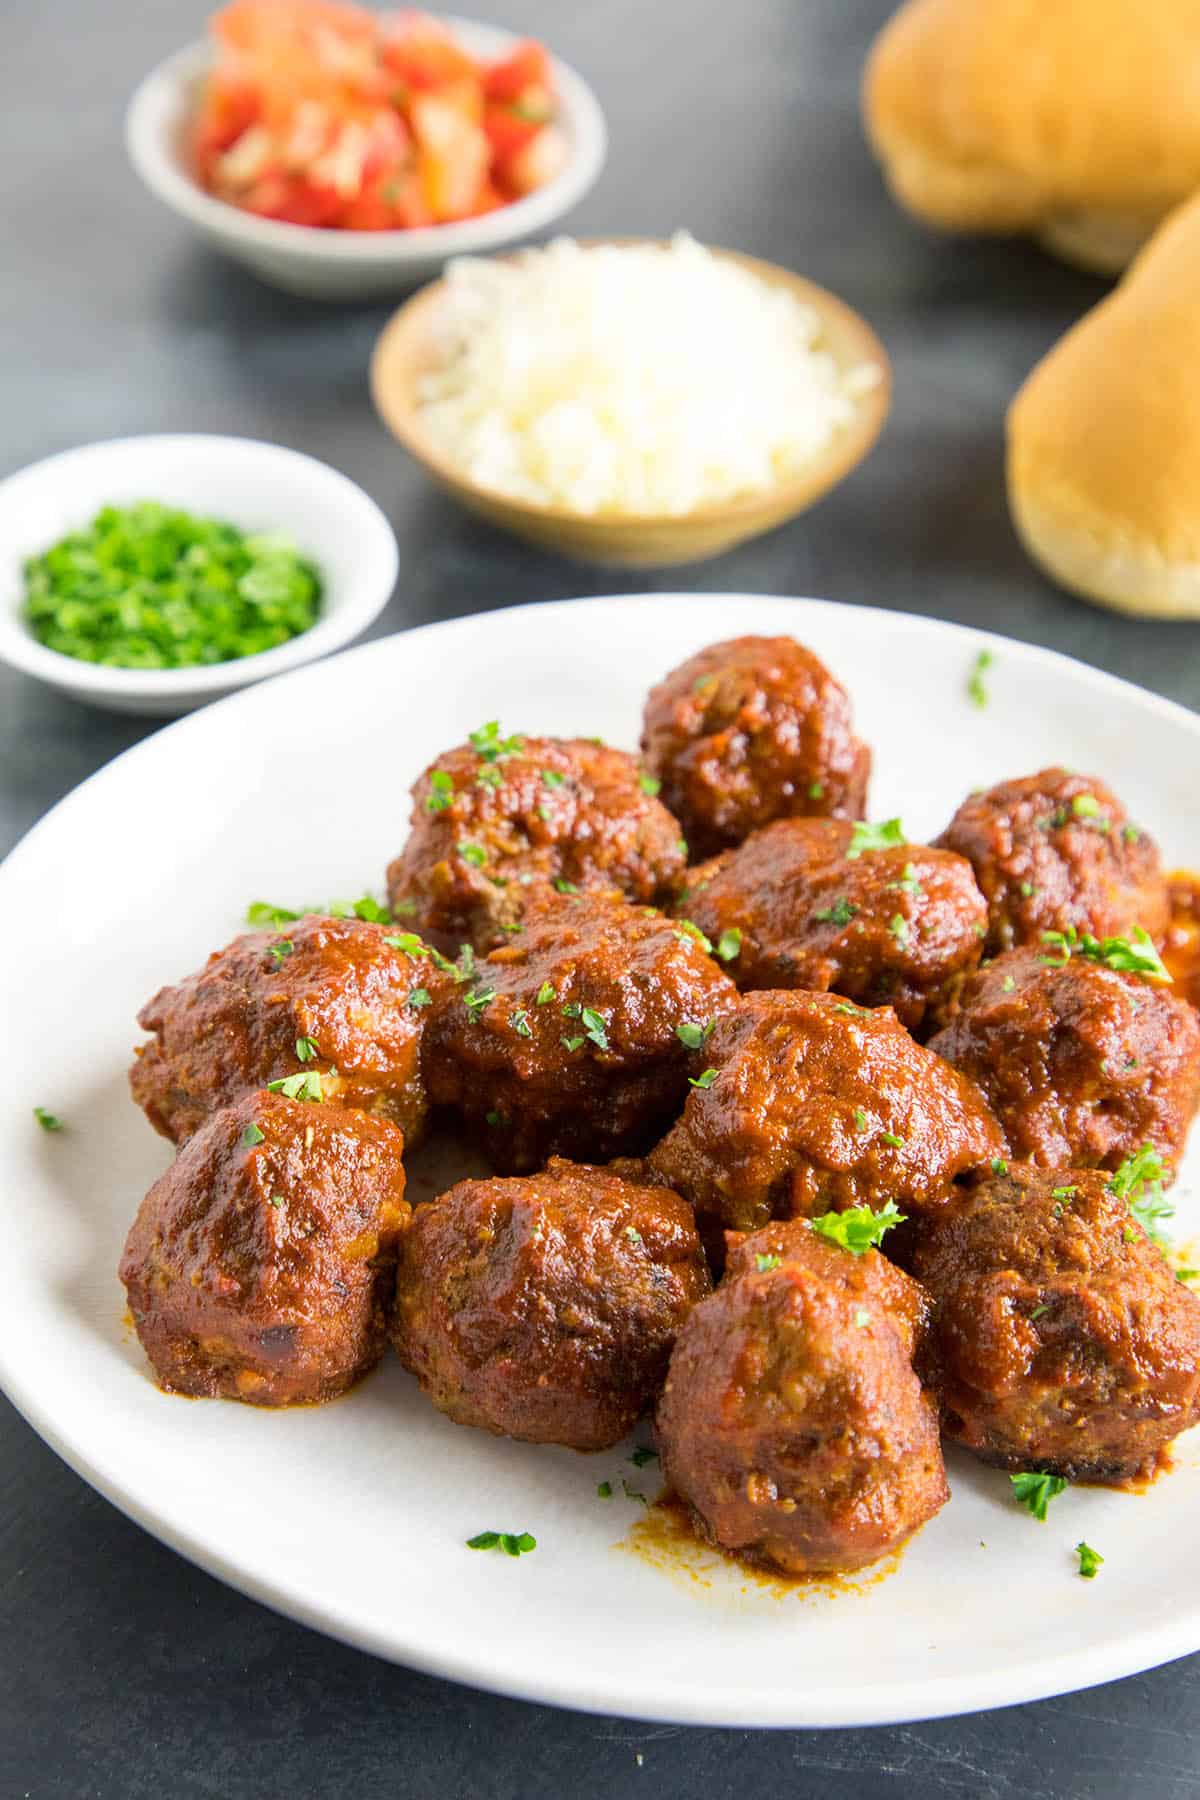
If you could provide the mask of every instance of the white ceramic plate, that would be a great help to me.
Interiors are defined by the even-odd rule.
[[[733,633],[789,631],[813,646],[848,683],[877,761],[871,815],[900,813],[916,838],[934,832],[968,788],[1059,760],[1110,778],[1173,862],[1200,864],[1194,785],[1200,722],[1179,708],[1059,657],[936,622],[821,602],[684,594],[584,601],[497,612],[378,641],[238,696],[175,725],[102,770],[56,808],[0,868],[0,1011],[8,1036],[0,1175],[6,1215],[0,1274],[0,1380],[36,1429],[94,1486],[162,1539],[239,1588],[339,1638],[427,1670],[537,1700],[642,1717],[732,1725],[859,1725],[904,1720],[1043,1697],[1138,1670],[1200,1647],[1200,1564],[1189,1552],[1200,1502],[1200,1445],[1181,1439],[1176,1472],[1143,1495],[1070,1490],[1039,1525],[1011,1502],[1007,1478],[954,1457],[951,1501],[884,1578],[847,1588],[773,1591],[710,1559],[707,1585],[617,1547],[643,1509],[620,1495],[620,1476],[650,1484],[616,1453],[590,1457],[496,1441],[443,1420],[393,1362],[338,1404],[273,1416],[233,1405],[165,1398],[149,1380],[114,1273],[129,1217],[169,1154],[128,1101],[125,1076],[138,1004],[235,933],[250,899],[308,902],[373,886],[406,832],[408,783],[433,754],[488,718],[534,733],[595,732],[632,747],[645,688],[688,652]],[[539,1548],[518,1560],[466,1550],[463,1540],[486,1528],[533,1531]],[[996,651],[986,711],[968,704],[967,673],[981,645]],[[1071,1547],[1083,1537],[1107,1559],[1095,1581],[1080,1581]],[[41,1134],[29,1116],[36,1103],[62,1114],[69,1131]],[[1200,1224],[1184,1175],[1178,1194],[1182,1236]]]

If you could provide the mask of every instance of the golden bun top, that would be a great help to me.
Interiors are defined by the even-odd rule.
[[[1200,196],[1178,209],[1139,256],[1117,288],[1064,336],[1030,374],[1012,404],[1008,418],[1010,495],[1027,543],[1068,584],[1132,611],[1195,612],[1200,571]],[[1079,559],[1087,553],[1091,575]]]
[[[1200,187],[1200,0],[907,0],[876,39],[864,77],[864,111],[869,134],[900,201],[929,221],[949,229],[1069,233],[1082,223],[1086,231],[1108,228],[1136,243],[1171,207]],[[1119,264],[1125,256],[1089,256],[1081,246],[1081,259]]]

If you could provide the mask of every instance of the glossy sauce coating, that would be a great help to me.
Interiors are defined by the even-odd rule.
[[[1167,877],[1170,900],[1170,920],[1163,948],[1163,959],[1174,978],[1177,991],[1194,1006],[1200,1007],[1200,877],[1188,871],[1176,871]]]
[[[276,1406],[326,1400],[347,1388],[376,1362],[384,1349],[397,1243],[408,1219],[401,1131],[364,1113],[255,1091],[214,1114],[185,1144],[175,1161],[148,1192],[131,1227],[120,1266],[138,1336],[165,1390]]]
[[[468,940],[479,952],[493,948],[519,923],[533,890],[563,881],[578,889],[616,889],[642,904],[656,902],[671,894],[687,862],[679,825],[653,793],[646,793],[635,757],[586,739],[519,738],[500,741],[521,746],[510,752],[461,746],[443,753],[414,783],[411,830],[403,851],[388,869],[387,882],[393,910],[448,949]]]
[[[870,750],[854,735],[850,702],[844,689],[813,653],[789,637],[743,637],[706,647],[670,673],[649,695],[644,714],[642,747],[648,769],[662,781],[662,799],[680,822],[694,855],[708,856],[742,841],[750,832],[778,818],[801,815],[855,818],[863,816],[871,762]]]
[[[1165,986],[1073,954],[1064,964],[1027,947],[1002,954],[966,981],[955,1018],[928,1046],[978,1082],[1003,1127],[1015,1157],[1049,1168],[1065,1164],[1114,1170],[1125,1157],[1149,1142],[1173,1166],[1181,1156],[1200,1097],[1200,1024],[1192,1007]]]
[[[695,1308],[679,1335],[655,1421],[664,1474],[690,1507],[697,1526],[711,1542],[752,1561],[793,1574],[854,1570],[893,1550],[941,1508],[948,1496],[934,1405],[922,1389],[911,1358],[928,1306],[918,1286],[872,1249],[859,1258],[819,1238],[806,1223],[795,1220],[756,1231],[731,1252],[726,1279],[713,1297]]]
[[[934,1357],[939,1366],[944,1430],[988,1461],[1013,1469],[1036,1468],[1071,1478],[1116,1482],[1149,1470],[1165,1444],[1197,1419],[1200,1396],[1200,1301],[1183,1285],[1099,1173],[1075,1169],[1045,1171],[1017,1164],[956,1199],[922,1234],[915,1253],[914,1269],[934,1300]]]
[[[373,1112],[400,1126],[412,1141],[419,1135],[427,1109],[419,1056],[429,1004],[446,979],[409,938],[412,955],[396,947],[394,929],[358,920],[307,916],[276,930],[247,933],[210,957],[203,968],[176,985],[163,988],[140,1011],[137,1022],[155,1037],[136,1051],[130,1077],[133,1096],[158,1131],[178,1143],[184,1141],[213,1112],[251,1090],[305,1071],[318,1074],[325,1098]]]
[[[770,1220],[896,1201],[904,1213],[926,1213],[945,1204],[956,1178],[1004,1151],[1004,1138],[975,1083],[914,1042],[887,1007],[865,1010],[832,995],[788,991],[751,993],[718,1022],[708,1042],[692,1061],[696,1079],[704,1066],[716,1071],[710,1086],[693,1087],[682,1116],[648,1157],[649,1166],[701,1213],[733,1229],[752,1230]]]
[[[1041,943],[1044,930],[1064,931],[1072,926],[1100,937],[1125,935],[1137,924],[1158,941],[1167,925],[1168,900],[1157,847],[1145,831],[1131,821],[1110,788],[1096,778],[1052,767],[1028,777],[1007,781],[965,800],[935,844],[969,858],[989,909],[988,954],[996,954],[1015,945]]]
[[[739,846],[692,870],[677,910],[694,920],[715,943],[730,927],[741,931],[740,950],[729,966],[740,988],[832,990],[866,1006],[889,1004],[909,1030],[919,1030],[931,1006],[936,1010],[981,957],[988,911],[966,860],[950,852],[913,845],[867,850],[848,858],[854,827],[838,820],[788,818],[764,827]]]
[[[690,1210],[678,1196],[662,1188],[640,1186],[595,1168],[554,1159],[535,1177],[463,1181],[431,1205],[420,1207],[403,1242],[392,1341],[435,1405],[455,1420],[515,1438],[588,1450],[604,1449],[622,1439],[660,1390],[676,1333],[692,1306],[710,1291],[709,1278]]]
[[[677,1027],[690,1022],[701,1027],[737,1002],[736,988],[691,934],[672,921],[614,896],[591,893],[573,899],[551,895],[532,900],[520,935],[479,963],[475,981],[441,995],[428,1030],[426,1065],[431,1099],[457,1109],[500,1169],[536,1168],[550,1153],[602,1159],[646,1149],[679,1109],[687,1090],[688,1054]]]

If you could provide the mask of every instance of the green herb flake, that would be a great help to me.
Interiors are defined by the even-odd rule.
[[[968,677],[967,692],[971,703],[980,710],[987,706],[990,698],[985,679],[986,672],[994,663],[994,656],[991,651],[984,649],[977,654]]]
[[[1071,803],[1071,810],[1075,817],[1084,819],[1097,817],[1101,811],[1101,807],[1095,796],[1090,793],[1082,793],[1074,797]]]
[[[489,1127],[496,1128],[503,1127],[506,1123],[504,1115],[495,1110],[489,1110],[485,1115],[485,1121]]]
[[[757,1272],[764,1273],[771,1272],[780,1267],[782,1262],[781,1256],[773,1253],[758,1253],[755,1259]]]
[[[875,824],[860,820],[854,823],[850,842],[845,854],[847,860],[854,860],[866,853],[905,845],[907,840],[899,817]]]
[[[288,1098],[306,1101],[321,1102],[325,1098],[320,1074],[315,1071],[303,1071],[290,1076],[272,1081],[267,1084],[268,1091],[279,1093]]]
[[[245,920],[248,925],[260,927],[275,927],[296,921],[303,915],[298,911],[260,901],[250,903],[246,911]]]
[[[871,1321],[871,1313],[865,1308],[856,1308],[855,1315],[855,1324],[857,1328],[864,1329],[868,1327]]]
[[[278,967],[287,957],[294,953],[295,945],[291,939],[282,939],[268,946],[269,953]]]
[[[661,780],[642,770],[638,777],[639,786],[643,794],[649,797],[655,797],[660,793],[662,785]]]
[[[1078,1575],[1084,1579],[1093,1579],[1106,1559],[1084,1541],[1080,1541],[1074,1548],[1079,1560]]]
[[[1023,880],[1019,886],[1019,892],[1022,898],[1027,899],[1033,898],[1037,891],[1035,885],[1027,880]]]
[[[1123,1161],[1107,1183],[1108,1191],[1125,1203],[1132,1217],[1151,1241],[1163,1249],[1170,1241],[1169,1234],[1163,1229],[1164,1223],[1174,1216],[1174,1208],[1163,1192],[1163,1185],[1170,1177],[1171,1170],[1153,1146],[1147,1144]]]
[[[715,953],[718,959],[724,962],[729,962],[737,958],[740,953],[742,942],[742,931],[735,926],[724,930],[717,941],[715,948]]]
[[[387,934],[382,940],[384,944],[411,958],[420,958],[430,954],[428,947],[419,935],[412,933]]]
[[[676,842],[676,848],[680,856],[686,861],[689,854],[689,848],[686,838],[680,837]]]
[[[463,1003],[473,1020],[478,1021],[486,1008],[496,996],[496,989],[488,984],[470,990],[463,996]]]
[[[494,791],[502,785],[503,777],[501,771],[495,765],[486,764],[478,770],[476,777],[476,784],[488,790]]]
[[[868,1121],[866,1111],[860,1108],[856,1108],[854,1112],[854,1117],[855,1129],[860,1132],[866,1129]]]
[[[1048,1313],[1050,1309],[1048,1304],[1042,1303],[1035,1307],[1028,1316],[1031,1323]]]
[[[584,1044],[585,1040],[583,1034],[571,1036],[562,1036],[561,1041],[563,1045],[569,1053],[573,1053],[579,1049]]]
[[[524,1039],[532,1038],[533,1033],[528,1012],[522,1008],[515,1008],[510,1015],[509,1022],[516,1035]]]
[[[319,1053],[316,1041],[310,1036],[299,1036],[295,1041],[295,1052],[298,1060],[302,1063],[306,1063],[316,1058]]]
[[[602,1051],[608,1051],[610,1047],[605,1019],[592,1008],[581,1008],[580,1018],[585,1030],[586,1037],[594,1046]]]
[[[542,984],[538,991],[535,1004],[541,1006],[548,1004],[556,998],[554,985],[547,979]]]
[[[276,1209],[282,1209],[286,1204],[284,1195],[274,1194],[269,1197],[269,1204]]]
[[[597,1496],[603,1499],[610,1499],[613,1494],[613,1488],[611,1482],[607,1480],[603,1480],[598,1485],[596,1490]]]
[[[424,987],[416,987],[410,993],[405,1004],[411,1009],[421,1009],[427,1007],[431,1004],[431,996],[428,989]]]
[[[251,1122],[246,1125],[242,1131],[240,1140],[242,1147],[251,1148],[264,1141],[265,1134],[257,1123]]]
[[[1068,1488],[1068,1481],[1063,1477],[1035,1471],[1024,1471],[1009,1476],[1014,1499],[1036,1519],[1042,1522],[1046,1520],[1048,1503]]]
[[[902,876],[895,881],[887,884],[889,891],[906,891],[915,899],[922,899],[926,894],[917,875],[915,865],[910,862],[904,865]]]
[[[844,896],[840,896],[832,905],[818,910],[812,915],[815,922],[824,923],[831,923],[839,927],[844,927],[854,918],[859,909]]]
[[[51,1133],[63,1131],[65,1127],[61,1118],[52,1112],[41,1106],[35,1106],[32,1110],[34,1118],[42,1130]]]
[[[565,878],[559,877],[554,879],[553,884],[554,889],[561,894],[568,895],[576,895],[579,891],[578,886]]]
[[[658,1454],[653,1448],[638,1446],[632,1452],[629,1460],[635,1467],[640,1468],[644,1467],[659,1460]]]
[[[807,797],[811,800],[818,801],[822,799],[825,793],[824,784],[818,780],[814,780],[809,785],[807,791]]]
[[[518,735],[502,738],[498,721],[492,719],[468,735],[469,744],[486,763],[494,763],[520,753],[524,745],[524,739]]]
[[[1156,982],[1170,983],[1172,978],[1147,932],[1141,926],[1134,926],[1128,937],[1108,937],[1100,941],[1088,932],[1081,933],[1072,925],[1064,931],[1042,931],[1042,940],[1051,951],[1038,959],[1045,965],[1056,968],[1065,967],[1073,955],[1093,961],[1120,973],[1135,974]]]
[[[426,809],[432,814],[448,809],[453,804],[454,788],[451,775],[445,770],[434,768],[429,771],[428,779],[430,790],[425,799]]]
[[[621,1486],[625,1497],[646,1506],[650,1505],[646,1495],[632,1487],[626,1478],[622,1477]]]
[[[882,1141],[891,1147],[898,1149],[904,1147],[906,1143],[905,1137],[889,1131],[884,1131],[879,1134]]]
[[[686,942],[688,938],[696,941],[706,953],[712,954],[713,950],[712,942],[702,930],[693,921],[686,919],[677,920],[677,928],[675,935],[680,942]]]
[[[1000,1157],[994,1157],[991,1162],[990,1166],[992,1173],[1001,1176],[1007,1175],[1009,1166],[1006,1160]]]
[[[318,567],[281,534],[247,534],[232,524],[143,500],[128,507],[105,505],[86,524],[24,562],[23,617],[33,636],[49,649],[77,660],[106,667],[157,670],[222,664],[273,649],[308,631],[320,616],[324,586]]]
[[[696,1078],[689,1077],[689,1085],[700,1090],[708,1090],[713,1085],[717,1078],[718,1071],[711,1067],[706,1069]]]
[[[1015,990],[1015,978],[1010,975],[1006,975],[1002,981],[1002,992],[1011,992]]]
[[[675,1028],[675,1035],[686,1048],[693,1051],[701,1048],[715,1028],[715,1020],[710,1020],[704,1025],[688,1022],[682,1023]]]
[[[905,948],[909,943],[909,926],[903,915],[896,913],[889,922],[888,929],[900,948]]]
[[[629,1225],[624,1228],[624,1236],[631,1241],[639,1244],[643,1242],[642,1235],[635,1226]]]
[[[467,841],[461,841],[456,846],[457,854],[466,862],[473,867],[480,868],[485,867],[488,859],[486,850],[481,846],[475,843]]]
[[[878,1245],[889,1230],[905,1221],[907,1216],[899,1212],[895,1202],[889,1201],[883,1208],[876,1210],[866,1206],[859,1206],[814,1217],[809,1220],[810,1228],[827,1240],[840,1246],[858,1257]]]

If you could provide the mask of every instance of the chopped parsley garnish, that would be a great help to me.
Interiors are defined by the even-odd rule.
[[[735,926],[724,930],[721,934],[715,946],[715,954],[720,961],[728,962],[735,959],[740,953],[742,941],[742,931]]]
[[[1163,1182],[1169,1178],[1170,1170],[1154,1147],[1147,1144],[1124,1160],[1107,1183],[1109,1192],[1125,1202],[1131,1215],[1141,1227],[1150,1241],[1163,1248],[1169,1242],[1169,1235],[1161,1228],[1165,1222],[1174,1216],[1174,1208],[1163,1192]]]
[[[583,1035],[576,1035],[574,1036],[563,1036],[560,1040],[568,1052],[572,1053],[579,1049],[584,1043],[585,1039]]]
[[[659,1460],[658,1454],[653,1448],[639,1446],[634,1449],[629,1459],[634,1466],[640,1468]]]
[[[481,846],[472,842],[462,841],[456,845],[457,852],[461,858],[473,867],[484,867],[488,860],[486,850]]]
[[[43,552],[24,559],[22,617],[37,641],[62,655],[103,666],[147,671],[224,663],[272,649],[311,629],[321,613],[322,579],[317,566],[280,533],[247,534],[232,524],[143,500],[130,506],[104,506],[84,526],[65,534]]]
[[[488,1126],[495,1128],[504,1126],[506,1122],[504,1115],[498,1111],[494,1110],[489,1110],[485,1115],[485,1121]]]
[[[888,930],[901,948],[907,947],[909,940],[909,926],[903,915],[896,913],[889,922]]]
[[[536,1548],[536,1538],[526,1531],[518,1534],[505,1532],[483,1531],[466,1541],[466,1546],[474,1550],[488,1550],[499,1549],[513,1558],[532,1551]]]
[[[317,1071],[302,1071],[287,1077],[272,1081],[267,1084],[268,1091],[281,1093],[284,1097],[307,1101],[321,1102],[324,1098],[321,1076]]]
[[[464,943],[460,945],[459,953],[453,968],[456,981],[462,983],[473,979],[476,971],[476,958],[473,946],[469,943]]]
[[[546,786],[556,789],[562,787],[565,783],[565,776],[556,770],[542,769],[540,773],[541,779]]]
[[[834,1011],[840,1014],[853,1017],[868,1017],[871,1009],[859,1007],[847,1001],[842,1001],[835,1006]]]
[[[662,785],[661,780],[644,771],[639,773],[638,782],[642,792],[649,797],[655,797],[660,793]]]
[[[352,902],[332,901],[329,910],[331,916],[341,918],[354,917],[365,922],[381,923],[386,924],[392,922],[392,914],[390,909],[369,895],[365,895]]]
[[[453,779],[447,771],[434,768],[429,773],[429,781],[430,791],[425,800],[426,809],[432,814],[448,809],[453,803],[454,792]]]
[[[1071,810],[1076,818],[1092,818],[1098,816],[1101,811],[1100,804],[1092,793],[1084,793],[1075,796],[1071,803]]]
[[[36,1106],[32,1109],[35,1120],[44,1132],[61,1132],[64,1128],[63,1120],[55,1114],[40,1106]]]
[[[1127,823],[1122,828],[1122,837],[1125,842],[1132,844],[1139,842],[1141,833],[1139,829],[1131,823]]]
[[[306,1063],[314,1059],[319,1053],[317,1043],[311,1036],[300,1036],[295,1041],[295,1052],[298,1060],[302,1063]]]
[[[1065,1201],[1071,1199],[1077,1191],[1076,1185],[1065,1185],[1053,1188],[1051,1191],[1051,1197],[1057,1201]]]
[[[814,780],[809,785],[807,792],[807,797],[812,800],[819,800],[823,798],[825,792],[823,783],[818,780]]]
[[[1015,978],[1010,975],[1006,975],[1003,980],[1002,985],[1002,991],[1007,992],[1011,992],[1015,990]]]
[[[758,1253],[755,1259],[757,1271],[763,1273],[770,1272],[780,1267],[782,1262],[781,1256],[773,1253]]]
[[[866,1111],[860,1108],[856,1108],[854,1112],[854,1117],[855,1129],[859,1131],[865,1130],[867,1125],[867,1116]]]
[[[531,1038],[533,1033],[528,1012],[522,1008],[516,1008],[510,1015],[509,1021],[513,1029],[518,1036],[527,1039]]]
[[[907,841],[900,819],[895,818],[876,824],[864,821],[854,822],[851,840],[845,854],[848,860],[854,860],[866,853],[904,845]]]
[[[611,1498],[613,1494],[613,1489],[611,1481],[605,1480],[599,1483],[596,1490],[598,1497],[605,1499]]]
[[[680,837],[676,842],[676,848],[679,854],[686,860],[689,853],[689,848],[686,838]]]
[[[689,1085],[696,1089],[705,1090],[711,1088],[717,1078],[717,1070],[711,1067],[704,1070],[699,1077],[693,1078],[689,1077]]]
[[[1080,933],[1072,925],[1065,931],[1043,931],[1042,940],[1055,951],[1038,959],[1046,966],[1064,968],[1073,954],[1104,965],[1117,972],[1140,975],[1150,980],[1169,983],[1172,979],[1147,932],[1139,926],[1133,926],[1129,937],[1111,937],[1099,940],[1089,933]]]
[[[643,1240],[641,1234],[636,1227],[630,1225],[625,1227],[624,1234],[629,1240],[640,1244]]]
[[[880,1243],[887,1231],[904,1222],[907,1216],[899,1212],[894,1201],[890,1201],[877,1211],[865,1205],[853,1207],[841,1212],[834,1211],[809,1219],[810,1227],[821,1236],[858,1256]]]
[[[1027,880],[1023,880],[1020,884],[1019,891],[1022,898],[1027,899],[1031,898],[1036,894],[1037,890],[1034,884]]]
[[[501,786],[503,778],[500,770],[493,765],[488,764],[480,768],[476,776],[476,784],[493,791]]]
[[[417,910],[416,900],[409,898],[402,899],[393,901],[391,909],[394,917],[411,916],[415,914]]]
[[[251,1148],[264,1141],[265,1135],[257,1123],[251,1122],[244,1127],[240,1141],[243,1147]]]
[[[1093,1579],[1105,1559],[1094,1549],[1084,1541],[1080,1541],[1074,1548],[1079,1559],[1079,1576],[1084,1579]]]
[[[601,1015],[592,1008],[581,1008],[580,1015],[587,1039],[598,1049],[606,1051],[610,1048],[605,1021]]]
[[[559,877],[554,879],[553,884],[554,889],[561,894],[568,895],[576,895],[579,891],[578,886],[565,878]]]
[[[1031,1323],[1048,1313],[1050,1309],[1048,1304],[1042,1303],[1032,1309],[1028,1316]]]
[[[297,911],[257,900],[248,906],[245,917],[248,924],[263,927],[273,927],[293,922],[303,916]]]
[[[431,997],[427,988],[417,987],[410,992],[406,1003],[409,1008],[420,1009],[431,1005]]]
[[[478,1020],[484,1010],[496,996],[496,989],[488,984],[480,987],[470,989],[463,998],[463,1003],[474,1020]]]
[[[291,939],[281,939],[267,947],[277,966],[294,952],[295,945]]]
[[[707,953],[712,954],[713,950],[712,942],[702,930],[692,921],[685,919],[677,920],[677,928],[675,935],[682,943],[689,937],[700,944],[701,948]]]
[[[871,1316],[869,1311],[865,1308],[856,1308],[855,1315],[855,1324],[857,1328],[864,1329],[870,1324]]]
[[[519,753],[524,744],[524,739],[517,734],[502,739],[498,721],[491,720],[470,733],[468,739],[471,746],[485,762],[492,763]]]
[[[413,933],[398,933],[387,935],[383,939],[384,944],[399,951],[410,958],[419,958],[431,953],[421,937]]]
[[[282,1209],[285,1204],[285,1199],[283,1195],[279,1194],[274,1194],[269,1197],[269,1203],[273,1208]]]
[[[541,1006],[548,1004],[555,998],[555,989],[551,981],[545,980],[538,991],[536,998],[536,1005]]]
[[[1007,1175],[1008,1171],[1008,1164],[1006,1160],[1000,1157],[996,1157],[992,1159],[990,1166],[993,1173],[997,1175]]]
[[[883,1131],[880,1135],[883,1142],[894,1148],[901,1148],[905,1146],[906,1140],[903,1136],[897,1134],[889,1131]]]
[[[715,1020],[710,1020],[704,1026],[686,1021],[675,1028],[675,1035],[686,1048],[693,1051],[702,1047],[715,1028]]]
[[[625,1497],[647,1506],[649,1505],[646,1495],[631,1487],[627,1479],[622,1477],[621,1486]]]
[[[1026,1471],[1011,1475],[1010,1480],[1014,1499],[1028,1510],[1033,1517],[1042,1522],[1046,1520],[1048,1503],[1068,1488],[1068,1482],[1064,1477],[1033,1471]]]
[[[580,1018],[582,1011],[582,1005],[578,1002],[567,1002],[562,1006],[561,1011],[563,1017],[575,1019]]]
[[[901,878],[893,882],[887,884],[889,891],[902,890],[907,892],[917,899],[923,898],[925,892],[916,873],[915,865],[910,862],[905,865]]]
[[[847,925],[856,915],[858,907],[850,902],[845,896],[841,896],[830,906],[817,910],[813,915],[814,921],[822,923],[831,923],[839,927]]]
[[[994,663],[994,656],[991,651],[984,649],[979,652],[974,661],[967,683],[967,692],[972,704],[981,709],[988,705],[989,695],[984,678],[987,671]]]

